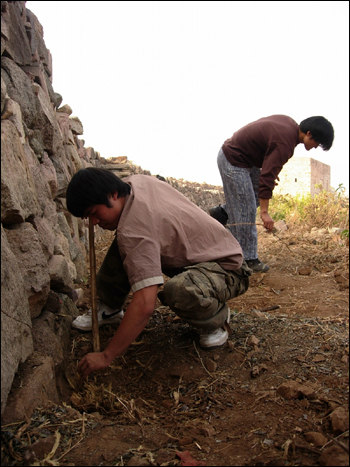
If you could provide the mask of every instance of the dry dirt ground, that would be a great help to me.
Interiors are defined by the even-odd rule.
[[[259,231],[259,256],[272,267],[267,273],[252,275],[250,288],[245,295],[230,301],[232,333],[223,348],[205,351],[198,346],[198,332],[178,319],[172,311],[159,303],[146,328],[129,349],[106,370],[77,385],[76,364],[85,353],[92,351],[92,334],[71,330],[72,345],[66,375],[71,387],[61,405],[37,409],[29,422],[3,428],[6,447],[2,465],[24,465],[23,456],[27,465],[115,466],[158,465],[256,466],[261,465],[348,465],[348,409],[349,391],[348,368],[349,352],[348,333],[349,311],[348,302],[349,274],[348,247],[339,235],[318,231],[307,233],[289,230],[274,235]],[[105,347],[115,332],[113,324],[100,328],[101,349]],[[101,263],[110,242],[109,237],[96,246],[97,266]],[[83,313],[89,305],[89,290],[84,302],[79,304]]]

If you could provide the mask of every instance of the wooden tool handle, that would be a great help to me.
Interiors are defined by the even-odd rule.
[[[90,281],[91,295],[92,317],[92,326],[93,344],[93,348],[94,352],[100,352],[100,347],[99,330],[97,312],[97,300],[96,277],[96,264],[95,255],[94,232],[94,226],[91,219],[89,219],[89,243],[90,265]]]

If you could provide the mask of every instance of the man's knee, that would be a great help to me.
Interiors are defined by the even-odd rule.
[[[162,303],[167,306],[179,308],[187,308],[192,307],[197,300],[205,294],[208,298],[210,294],[203,293],[203,289],[199,287],[194,281],[191,273],[185,272],[187,273],[182,273],[172,278],[165,283],[162,290],[157,294]]]
[[[244,259],[243,263],[240,269],[236,271],[231,271],[230,274],[234,285],[232,291],[233,296],[231,298],[244,294],[248,290],[249,286],[249,278],[252,274],[252,270],[248,266]]]

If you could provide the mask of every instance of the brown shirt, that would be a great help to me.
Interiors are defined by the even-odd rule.
[[[262,169],[261,171],[258,194],[259,198],[270,199],[275,185],[275,181],[284,164],[293,156],[294,150],[298,143],[299,126],[292,118],[282,115],[275,115],[262,118],[245,126],[233,134],[233,136],[225,141],[222,147],[225,156],[230,163],[235,166],[248,168],[254,166]]]
[[[230,270],[237,270],[242,266],[243,256],[241,248],[237,241],[227,229],[166,182],[158,180],[154,177],[145,175],[134,175],[124,179],[131,187],[131,194],[127,195],[116,233],[120,252],[127,275],[133,292],[148,286],[164,283],[162,271],[180,268],[206,261],[216,261],[224,268]]]

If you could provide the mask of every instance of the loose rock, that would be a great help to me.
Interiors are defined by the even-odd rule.
[[[315,391],[311,388],[305,385],[303,385],[294,381],[290,381],[282,384],[277,388],[276,393],[281,396],[288,400],[293,399],[301,399],[304,397],[308,399],[313,399],[315,396]]]
[[[322,433],[316,432],[307,432],[309,433],[305,433],[305,438],[307,442],[311,443],[315,446],[317,447],[321,447],[322,446],[328,442],[328,440]]]
[[[349,456],[340,446],[334,445],[325,449],[321,456],[319,460],[320,465],[325,466],[349,466]]]
[[[347,411],[342,407],[338,407],[331,413],[330,418],[332,426],[332,430],[333,432],[336,436],[344,432],[349,429],[349,412]]]

